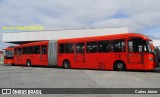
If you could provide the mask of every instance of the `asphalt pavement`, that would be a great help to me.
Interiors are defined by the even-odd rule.
[[[96,70],[92,70],[72,69],[67,69],[51,67],[35,67],[17,66],[5,65],[1,64],[0,67],[0,88],[160,88],[160,72],[159,70],[149,71],[112,71]],[[54,95],[0,95],[0,96],[11,97],[16,97],[20,96],[21,97],[23,96],[44,97],[44,96],[49,97],[53,96],[60,97],[87,97],[85,96],[94,97],[116,97],[141,97],[143,95],[142,94],[58,94]],[[146,97],[159,97],[160,95],[156,94],[143,94]]]

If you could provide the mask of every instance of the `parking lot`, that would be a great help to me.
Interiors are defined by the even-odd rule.
[[[4,65],[0,65],[0,88],[160,88],[160,72],[159,70],[149,71],[127,71],[123,72],[113,71],[93,70],[70,69],[57,68],[49,67],[32,67],[18,66]],[[87,95],[92,97],[94,96],[99,97],[103,96],[105,97],[105,95],[103,95],[99,96],[98,94],[92,95]],[[57,95],[58,97],[65,96],[73,96],[65,94],[67,95],[62,94],[64,95]],[[134,97],[140,97],[141,95],[131,95]],[[125,95],[116,95],[117,97],[122,96],[126,96],[127,97],[126,93]],[[147,97],[153,96],[151,94],[149,95],[142,95]],[[85,95],[80,95],[78,96],[82,97]],[[158,97],[160,95],[153,95]],[[40,97],[40,95],[37,95],[37,97]],[[113,94],[114,95],[109,95],[111,96],[115,95]]]

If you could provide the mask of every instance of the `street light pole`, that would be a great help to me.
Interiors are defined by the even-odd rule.
[[[4,62],[4,50],[0,50],[0,64],[3,64]]]

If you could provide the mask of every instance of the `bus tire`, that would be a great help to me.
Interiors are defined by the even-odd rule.
[[[33,66],[32,65],[30,60],[27,60],[26,65],[29,67]]]
[[[125,63],[121,61],[118,61],[114,63],[114,70],[119,71],[125,71],[126,69]]]
[[[66,69],[70,69],[71,67],[70,62],[68,60],[64,60],[63,65],[64,68]]]

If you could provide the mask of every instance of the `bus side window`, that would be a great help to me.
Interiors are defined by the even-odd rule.
[[[28,49],[28,54],[33,54],[33,46],[29,46]]]
[[[40,46],[34,46],[34,54],[40,54]]]
[[[133,52],[133,41],[128,41],[128,52]]]
[[[14,51],[14,55],[17,55],[17,48],[15,48]]]
[[[87,42],[86,45],[87,46],[86,49],[87,53],[97,53],[97,42],[95,41],[91,41],[93,42]]]
[[[64,44],[62,43],[60,44],[59,45],[59,53],[64,53]]]
[[[18,50],[17,54],[20,55],[22,54],[22,48],[18,48]]]
[[[23,47],[23,54],[27,54],[27,47]]]
[[[41,54],[47,54],[47,46],[41,46]]]
[[[142,52],[143,50],[142,44],[143,44],[141,40],[129,40],[128,43],[128,52]],[[147,49],[144,45],[144,50],[148,50]]]
[[[76,43],[76,52],[77,54],[82,53],[84,53],[84,43]]]
[[[65,46],[65,53],[73,53],[74,52],[73,43],[66,43]]]
[[[125,40],[113,40],[112,43],[112,51],[115,52],[125,52]]]
[[[99,41],[98,44],[98,52],[101,53],[110,52],[110,50],[111,44],[110,46],[110,41],[106,40],[102,41]]]

